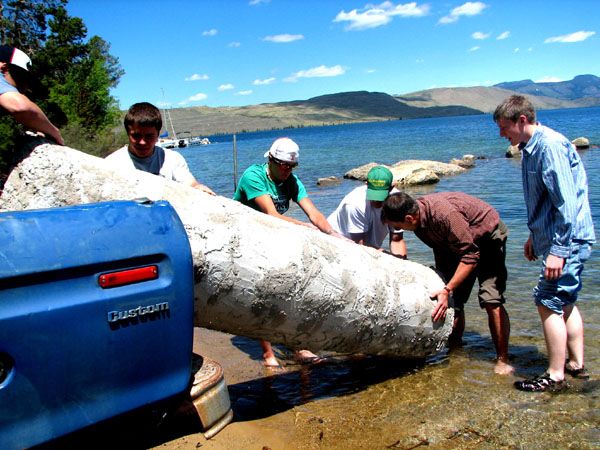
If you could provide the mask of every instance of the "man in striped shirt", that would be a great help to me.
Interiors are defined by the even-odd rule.
[[[575,377],[584,378],[588,377],[584,367],[584,341],[583,320],[575,303],[581,287],[581,276],[585,261],[589,258],[595,238],[593,223],[588,198],[588,185],[585,169],[574,147],[564,136],[536,122],[535,108],[525,96],[513,95],[502,102],[495,110],[494,119],[500,129],[500,135],[522,149],[522,178],[530,235],[524,247],[525,259],[532,261],[541,256],[543,264],[542,270],[533,294],[542,323],[549,360],[549,366],[547,372],[533,379],[514,382],[517,389],[528,391],[562,390],[565,386],[565,372]]]
[[[431,316],[434,321],[444,320],[451,296],[455,315],[450,341],[461,343],[465,325],[464,305],[468,300],[476,278],[479,283],[478,297],[481,308],[486,310],[491,335],[497,355],[495,370],[497,374],[507,375],[515,371],[508,361],[508,346],[510,330],[509,316],[504,307],[507,272],[505,264],[505,249],[508,230],[493,207],[482,200],[461,192],[443,192],[425,195],[415,200],[405,192],[392,194],[385,200],[382,211],[382,220],[392,226],[414,232],[417,237],[433,249],[436,268],[445,277],[446,284],[443,289],[431,293],[431,297],[438,299]]]

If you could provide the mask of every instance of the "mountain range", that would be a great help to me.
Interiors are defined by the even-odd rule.
[[[600,78],[590,74],[577,76],[568,81],[543,83],[526,80],[500,83],[490,87],[437,88],[397,95],[379,92],[357,91],[323,95],[304,100],[236,107],[197,107],[168,109],[169,113],[179,135],[185,132],[194,135],[230,134],[250,131],[348,123],[490,113],[505,98],[516,93],[527,95],[537,109],[552,109],[600,106]]]

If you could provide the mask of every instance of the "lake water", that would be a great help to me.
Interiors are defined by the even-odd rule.
[[[338,361],[301,370],[301,376],[290,374],[271,378],[256,392],[249,394],[243,386],[229,385],[237,420],[249,420],[293,409],[296,414],[292,436],[299,448],[415,448],[426,444],[435,448],[600,448],[600,299],[600,257],[596,250],[586,267],[579,305],[586,327],[586,365],[594,375],[589,382],[573,382],[570,391],[559,395],[522,393],[512,388],[513,377],[500,377],[493,374],[494,349],[490,339],[486,316],[472,295],[466,310],[467,323],[464,348],[438,355],[419,368],[372,358],[360,361]],[[238,178],[248,165],[264,161],[263,155],[275,138],[287,135],[300,145],[300,165],[296,173],[303,182],[316,206],[327,216],[358,182],[347,180],[336,186],[320,188],[315,184],[318,178],[334,175],[340,178],[348,170],[370,162],[390,164],[407,159],[425,159],[446,162],[465,153],[485,158],[477,160],[475,168],[460,176],[444,178],[436,185],[411,189],[411,194],[445,191],[463,191],[483,199],[495,207],[510,230],[507,248],[508,284],[506,306],[511,319],[511,353],[519,377],[536,375],[546,369],[545,347],[538,315],[530,296],[541,265],[525,261],[522,249],[528,235],[519,160],[504,158],[509,142],[501,138],[490,115],[482,115],[358,124],[249,133],[237,136]],[[234,190],[232,137],[212,137],[210,146],[188,148],[181,150],[196,177],[220,195],[231,197]],[[572,139],[584,135],[593,143],[600,144],[600,108],[539,111],[538,120]],[[591,206],[598,237],[600,232],[600,148],[580,151],[588,173]],[[432,263],[431,251],[410,234],[406,234],[410,258],[427,265]],[[288,213],[304,220],[303,212],[295,207]],[[250,352],[257,352],[259,347],[242,339]]]

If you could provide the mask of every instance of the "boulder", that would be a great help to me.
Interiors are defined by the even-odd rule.
[[[391,166],[384,165],[393,173],[394,179],[394,184],[402,186],[428,184],[437,183],[441,176],[449,176],[464,173],[466,169],[456,164],[449,164],[436,161],[420,160],[403,160]],[[346,172],[344,176],[346,178],[361,180],[365,182],[370,168],[380,164],[372,162]]]
[[[450,309],[445,322],[432,322],[431,315],[435,303],[430,299],[430,292],[441,289],[443,282],[431,269],[414,262],[401,260],[365,246],[323,234],[313,229],[281,220],[258,212],[228,198],[212,196],[193,188],[140,171],[116,167],[107,161],[64,147],[46,144],[39,146],[14,169],[7,181],[0,202],[0,207],[9,210],[53,207],[110,200],[143,198],[167,200],[173,205],[184,225],[191,245],[194,268],[195,325],[233,334],[265,339],[294,348],[383,355],[411,358],[421,358],[436,353],[444,347],[451,329],[453,315]]]
[[[467,170],[454,164],[450,164],[437,161],[421,160],[405,160],[394,164],[391,169],[402,170],[411,170],[413,171],[423,169],[431,170],[439,177],[448,176],[452,176],[464,173]]]
[[[506,151],[505,156],[507,158],[520,158],[521,154],[521,152],[518,146],[519,145],[509,145],[509,146]]]
[[[366,181],[368,172],[374,167],[381,164],[375,162],[371,162],[366,164],[350,170],[344,174],[344,178],[358,180],[362,181]],[[391,170],[391,167],[387,165],[382,165],[384,166]]]
[[[578,150],[581,149],[587,149],[590,147],[590,143],[588,138],[582,137],[578,137],[572,141],[572,143]]]
[[[458,159],[456,158],[452,159],[449,163],[454,164],[466,169],[469,169],[474,167],[476,158],[475,156],[470,154],[465,154],[467,155],[463,155],[462,159]]]
[[[334,176],[329,176],[331,177],[319,178],[317,181],[317,185],[322,187],[340,184],[342,181],[338,178]]]
[[[395,186],[403,186],[420,185],[433,184],[438,183],[440,179],[434,171],[429,169],[421,168],[412,169],[409,171],[392,168],[392,172],[394,175],[394,180]]]

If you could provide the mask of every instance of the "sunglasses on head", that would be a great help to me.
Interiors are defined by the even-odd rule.
[[[298,163],[291,163],[283,161],[280,160],[272,156],[270,156],[270,160],[280,166],[283,167],[290,169],[293,169],[297,167],[298,165]]]

